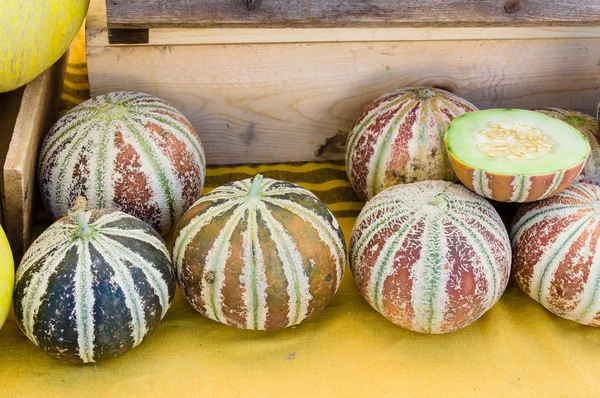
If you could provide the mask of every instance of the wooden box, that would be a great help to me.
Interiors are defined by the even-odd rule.
[[[0,94],[0,166],[0,191],[1,195],[0,208],[0,220],[10,242],[14,257],[17,261],[30,243],[34,215],[41,205],[37,204],[36,164],[38,149],[46,133],[56,120],[57,116],[63,77],[67,54],[50,68],[24,87],[11,92]]]
[[[386,0],[353,1],[323,0],[264,0],[252,11],[240,0],[172,0],[168,2],[153,0],[93,0],[87,27],[89,77],[92,95],[118,90],[137,90],[160,96],[181,110],[197,129],[205,146],[209,164],[257,162],[308,161],[343,158],[345,137],[354,119],[364,105],[383,93],[396,87],[429,85],[444,88],[464,97],[482,109],[496,107],[563,107],[593,113],[600,98],[600,1],[519,0],[483,0],[398,2]]]

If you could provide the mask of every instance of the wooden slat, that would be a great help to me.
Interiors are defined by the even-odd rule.
[[[17,261],[30,242],[34,203],[37,189],[35,182],[37,153],[43,137],[56,119],[60,96],[60,90],[66,64],[67,54],[52,67],[26,86],[4,166],[4,202],[3,211],[7,228],[6,233]]]
[[[341,26],[350,24],[354,26],[420,26],[427,25],[448,26],[535,26],[555,24],[575,26],[599,24],[600,20],[600,0],[459,0],[455,1],[437,0],[404,1],[392,0],[264,0],[253,11],[245,7],[243,0],[106,0],[109,28],[194,27],[248,25],[276,27],[295,25],[320,26]]]
[[[577,109],[592,114],[600,98],[600,39],[390,42],[326,43],[119,47],[89,48],[88,65],[92,95],[120,90],[138,90],[160,96],[182,110],[199,132],[205,145],[209,164],[259,162],[305,161],[342,158],[344,137],[362,106],[388,90],[409,85],[432,85],[446,88],[467,98],[481,108],[502,107],[528,108],[553,106]]]
[[[19,111],[24,90],[24,86],[11,92],[0,94],[0,165],[4,164],[9,147],[10,142]],[[0,224],[4,224],[4,217],[2,212],[4,197],[3,185],[4,177],[3,169],[0,167]]]

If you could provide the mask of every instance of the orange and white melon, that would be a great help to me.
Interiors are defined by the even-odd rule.
[[[292,183],[265,178],[259,175],[252,180],[248,179],[223,185],[201,198],[185,213],[176,230],[173,257],[180,286],[190,304],[202,314],[213,320],[238,328],[262,330],[275,330],[299,324],[320,314],[332,299],[342,280],[346,262],[346,248],[342,230],[330,210],[311,192]]]
[[[515,217],[511,232],[511,237],[514,254],[514,270],[517,283],[528,295],[556,315],[587,325],[600,327],[600,187],[585,182],[572,185],[553,197],[523,206]]]
[[[449,123],[455,118],[465,113],[477,110],[475,106],[460,97],[441,89],[420,87],[408,87],[385,94],[368,105],[355,121],[347,140],[346,157],[347,174],[352,185],[362,199],[370,199],[383,189],[396,184],[428,180],[456,180],[451,168],[443,142],[443,138]]]
[[[359,215],[353,230],[350,246],[350,265],[357,285],[362,295],[372,307],[393,323],[416,332],[439,334],[454,331],[473,323],[495,304],[505,290],[510,275],[511,249],[508,234],[499,215],[489,202],[459,184],[443,181],[427,181],[391,187],[381,192],[368,202]]]

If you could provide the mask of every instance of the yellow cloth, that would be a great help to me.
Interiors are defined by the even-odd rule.
[[[239,330],[211,321],[195,312],[179,291],[171,308],[158,330],[138,347],[123,356],[100,364],[85,366],[66,365],[45,355],[22,335],[12,315],[0,332],[0,397],[31,395],[71,397],[94,395],[107,396],[256,397],[396,397],[422,396],[431,397],[461,396],[496,397],[591,397],[600,395],[600,330],[579,325],[552,315],[511,284],[497,305],[471,326],[447,335],[423,335],[404,330],[385,320],[363,300],[348,269],[339,292],[325,312],[310,322],[280,332],[262,332]],[[294,181],[312,190],[334,210],[348,240],[356,214],[362,205],[351,190],[341,163],[310,163],[261,166],[244,166],[209,168],[207,182],[208,189],[224,182],[249,177],[260,171],[266,176]],[[74,93],[66,90],[63,99],[71,105],[84,99],[78,94],[88,90],[83,82]],[[84,82],[84,63],[76,60],[69,68],[68,80],[79,75]],[[82,57],[74,51],[72,58]]]

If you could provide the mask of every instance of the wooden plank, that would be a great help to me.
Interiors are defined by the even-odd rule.
[[[249,7],[241,0],[106,0],[108,25],[113,28],[144,28],[162,26],[199,26],[225,23],[240,24],[283,24],[306,20],[308,13],[308,0],[268,0],[262,1],[259,7]]]
[[[65,55],[52,67],[26,86],[24,91],[20,109],[4,165],[4,201],[3,212],[7,228],[6,232],[17,263],[24,250],[30,242],[34,203],[36,199],[37,188],[35,183],[36,171],[37,153],[42,140],[47,131],[56,120],[67,55]]]
[[[198,27],[247,25],[277,27],[296,25],[319,26],[343,26],[349,24],[353,26],[423,26],[427,25],[446,26],[535,26],[555,24],[575,26],[599,24],[600,20],[600,0],[458,0],[454,1],[440,0],[399,1],[395,0],[266,0],[252,9],[245,6],[246,2],[239,0],[171,0],[167,2],[162,0],[106,0],[108,27],[117,28]]]
[[[315,42],[355,42],[464,40],[542,39],[565,38],[600,38],[600,26],[596,27],[513,27],[479,28],[438,28],[434,27],[412,28],[227,28],[149,29],[147,42],[141,45],[187,45],[210,44],[241,44]],[[114,39],[109,40],[109,29],[88,27],[87,32],[88,47],[97,47],[115,44],[128,44],[124,40]]]
[[[363,105],[387,91],[399,87],[415,85],[431,85],[446,88],[463,96],[481,108],[504,107],[526,108],[556,106],[593,113],[600,98],[600,38],[590,39],[391,42],[325,43],[120,47],[89,48],[88,67],[92,95],[119,90],[144,91],[164,98],[182,111],[197,129],[205,146],[209,164],[256,162],[306,161],[342,158],[344,137]]]
[[[11,92],[0,94],[0,165],[4,164],[9,147],[10,142],[19,111],[24,90],[24,86]],[[4,224],[4,218],[2,210],[2,203],[4,200],[4,193],[1,187],[3,186],[4,176],[3,169],[0,167],[0,224]]]

